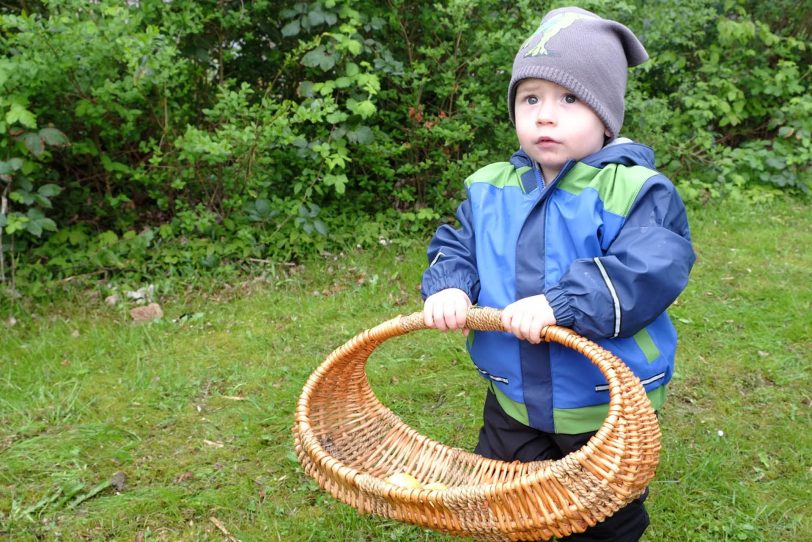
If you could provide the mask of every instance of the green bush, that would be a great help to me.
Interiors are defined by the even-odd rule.
[[[564,2],[462,0],[433,4],[392,0],[386,3],[341,0],[196,2],[43,0],[20,8],[0,7],[0,174],[3,206],[0,213],[0,277],[29,290],[39,282],[87,273],[128,276],[132,281],[239,270],[253,261],[288,260],[343,247],[424,236],[442,220],[450,220],[461,195],[461,179],[488,161],[503,160],[516,148],[515,136],[507,117],[506,88],[514,51],[545,11]],[[767,198],[782,192],[807,198],[812,158],[812,103],[809,88],[808,10],[789,21],[782,14],[795,4],[699,0],[664,2],[590,0],[578,4],[630,25],[642,38],[653,60],[632,71],[624,134],[654,146],[661,169],[672,178],[691,204],[718,197]]]
[[[653,59],[641,68],[629,100],[631,123],[627,123],[627,130],[652,143],[659,152],[660,166],[680,187],[689,201],[721,195],[764,197],[777,189],[807,194],[810,187],[809,165],[812,158],[812,102],[808,86],[810,53],[805,40],[775,32],[763,21],[753,19],[745,2],[726,1],[720,12],[716,4],[702,0],[692,0],[676,4],[661,2],[646,4],[642,35]]]

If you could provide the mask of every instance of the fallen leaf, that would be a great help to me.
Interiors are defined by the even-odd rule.
[[[140,288],[138,290],[126,292],[126,296],[130,299],[137,300],[151,300],[154,296],[155,286],[151,284],[151,285]]]
[[[175,484],[179,484],[188,480],[190,480],[194,478],[194,474],[190,471],[186,471],[176,476],[173,480]]]

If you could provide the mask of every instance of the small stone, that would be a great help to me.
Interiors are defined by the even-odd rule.
[[[123,472],[119,471],[114,474],[111,479],[111,484],[116,490],[116,491],[120,492],[124,491],[127,479],[127,475]]]
[[[116,294],[112,294],[114,295],[107,296],[104,301],[107,305],[114,306],[118,303],[120,297]]]
[[[163,317],[163,312],[161,306],[155,302],[148,305],[140,307],[136,307],[130,310],[130,314],[135,322],[145,322],[154,320]]]

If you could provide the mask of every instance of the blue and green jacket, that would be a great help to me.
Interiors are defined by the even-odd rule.
[[[540,294],[546,295],[559,325],[569,327],[618,355],[641,379],[656,409],[665,401],[665,385],[672,377],[677,334],[665,311],[686,286],[694,258],[684,204],[670,181],[653,168],[654,154],[650,148],[627,140],[620,140],[581,160],[568,162],[555,179],[545,185],[539,167],[521,150],[507,162],[494,163],[479,170],[465,181],[467,197],[457,210],[458,226],[444,225],[438,229],[428,248],[429,267],[423,275],[422,292],[424,298],[446,288],[462,288],[477,305],[502,308],[519,299]],[[601,372],[582,355],[556,343],[531,344],[502,332],[472,332],[468,339],[468,350],[481,375],[488,380],[502,407],[517,420],[545,432],[574,434],[597,430],[608,413],[608,385]]]

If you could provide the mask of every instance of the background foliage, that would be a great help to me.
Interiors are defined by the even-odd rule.
[[[228,276],[253,265],[289,260],[341,247],[395,242],[426,233],[451,216],[460,198],[461,179],[486,162],[505,159],[515,148],[515,137],[506,115],[505,92],[515,48],[536,25],[543,12],[563,2],[460,0],[434,4],[426,2],[203,0],[199,2],[45,0],[2,4],[0,11],[0,279],[36,297],[54,281],[85,274],[123,277],[131,282],[192,275]],[[589,0],[574,3],[629,24],[645,43],[653,60],[634,70],[629,89],[624,134],[654,146],[661,169],[673,179],[690,204],[727,196],[758,201],[782,192],[807,197],[812,157],[809,32],[812,13],[784,0],[767,4],[745,0],[621,1]]]

